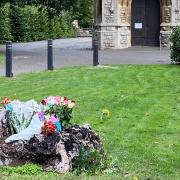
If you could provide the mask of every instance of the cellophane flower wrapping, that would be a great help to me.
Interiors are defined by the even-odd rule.
[[[12,130],[12,132],[16,133],[16,135],[12,135],[12,137],[8,138],[8,141],[18,140],[22,139],[23,140],[28,140],[35,134],[42,133],[46,135],[50,135],[56,132],[60,132],[66,127],[70,125],[70,121],[72,117],[72,111],[75,106],[75,101],[70,100],[65,97],[55,96],[51,96],[44,99],[38,104],[35,100],[31,100],[26,102],[22,102],[18,100],[13,100],[13,101],[9,98],[5,98],[2,102],[8,118],[9,125]]]
[[[36,112],[41,110],[41,107],[36,101],[32,100],[26,102],[22,102],[17,100],[15,100],[6,105],[5,108],[8,119],[9,124],[13,132],[18,133],[27,128],[31,122],[33,117],[34,116]]]

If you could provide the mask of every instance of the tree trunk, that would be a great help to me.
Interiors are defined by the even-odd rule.
[[[5,137],[8,137],[11,133],[6,117],[5,111],[0,110],[0,165],[7,166],[21,165],[28,162],[41,164],[45,170],[53,170],[60,173],[65,173],[73,170],[73,164],[78,157],[81,149],[83,148],[84,152],[93,149],[97,150],[100,154],[104,153],[103,146],[99,137],[96,133],[92,131],[90,127],[86,125],[82,127],[75,125],[71,127],[66,129],[61,133],[57,133],[50,136],[46,136],[42,134],[36,135],[28,141],[17,141],[12,143],[6,144],[4,141]]]

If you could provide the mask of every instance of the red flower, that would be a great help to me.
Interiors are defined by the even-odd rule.
[[[46,101],[43,99],[41,102],[42,105],[46,105]]]
[[[54,134],[56,131],[56,125],[54,124],[50,121],[45,121],[43,126],[42,129],[42,134],[47,135],[47,136],[50,135]]]
[[[3,99],[1,103],[4,105],[2,106],[5,106],[11,102],[12,100],[9,98],[5,98],[4,101]]]

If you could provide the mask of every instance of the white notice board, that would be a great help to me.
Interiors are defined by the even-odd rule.
[[[141,23],[135,23],[135,29],[142,29],[143,28],[143,24]]]

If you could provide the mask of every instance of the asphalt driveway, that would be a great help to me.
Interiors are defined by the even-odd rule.
[[[160,52],[160,49],[155,47],[131,47],[131,48],[120,50],[110,50],[100,51],[99,58],[100,64],[108,64],[112,65],[117,64],[170,64],[170,58],[169,56],[170,52],[168,49],[162,49]],[[93,53],[91,49],[92,43],[91,38],[73,38],[69,39],[62,39],[54,40],[54,67],[57,68],[85,65],[91,65],[92,63]],[[40,42],[18,43],[13,43],[13,71],[14,75],[22,73],[31,72],[37,72],[46,69],[47,65],[47,41],[38,41]],[[0,67],[0,76],[3,76],[5,73],[5,64],[1,62]],[[0,46],[0,52],[5,53],[5,46]]]

